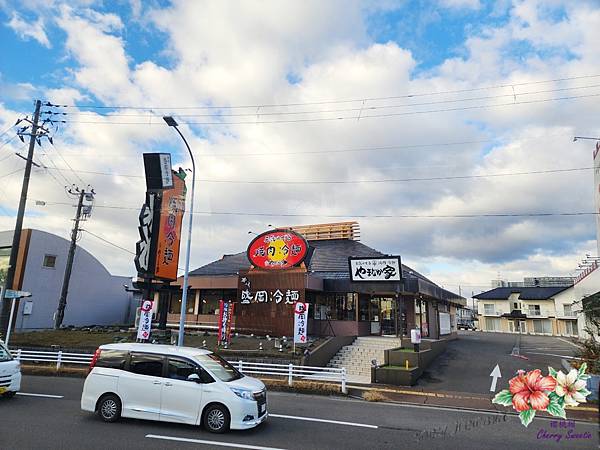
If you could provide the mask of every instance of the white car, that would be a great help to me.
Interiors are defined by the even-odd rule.
[[[113,422],[123,417],[198,425],[203,424],[210,432],[221,433],[230,429],[250,429],[265,421],[268,417],[265,385],[259,380],[243,375],[230,364],[212,352],[196,348],[134,343],[101,345],[94,355],[82,394],[81,407],[84,411],[96,412],[105,422]]]
[[[0,342],[0,395],[4,397],[12,397],[20,390],[21,378],[20,363],[12,357],[8,349],[1,340]]]

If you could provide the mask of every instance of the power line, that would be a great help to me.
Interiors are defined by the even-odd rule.
[[[487,178],[532,175],[556,173],[564,173],[591,170],[596,168],[592,166],[590,167],[584,167],[561,169],[553,169],[533,171],[513,172],[473,175],[442,176],[432,177],[420,177],[372,180],[289,180],[227,180],[205,179],[196,179],[200,182],[228,184],[278,184],[301,185],[334,184],[355,184],[378,183],[391,183],[406,182],[454,180],[469,179],[482,179]],[[129,178],[145,178],[145,175],[124,174],[96,171],[79,170],[80,173],[108,176],[113,176]],[[55,169],[60,170],[57,166]]]
[[[203,109],[232,109],[255,108],[303,106],[360,102],[385,100],[426,96],[452,94],[504,88],[558,82],[595,78],[600,77],[600,74],[593,74],[580,76],[559,78],[555,79],[503,84],[473,88],[417,93],[390,96],[376,97],[367,97],[355,99],[335,100],[325,100],[309,102],[302,102],[271,104],[266,103],[262,104],[246,105],[226,105],[218,106],[214,105],[170,107],[158,106],[91,105],[55,105],[69,108],[92,109],[124,109],[147,110],[170,110]]]
[[[302,123],[345,120],[354,120],[372,118],[384,118],[406,116],[421,114],[464,111],[509,106],[529,104],[544,103],[555,101],[571,100],[584,98],[599,97],[600,93],[575,96],[568,96],[545,99],[516,101],[507,103],[502,103],[491,105],[479,105],[440,109],[434,109],[419,111],[413,111],[379,114],[345,116],[322,118],[286,119],[278,120],[233,121],[209,122],[180,121],[180,124],[209,126],[214,125],[220,126],[229,125],[281,124],[286,123]],[[138,122],[98,121],[78,120],[62,120],[56,122],[65,123],[115,125],[163,125],[162,120],[154,122],[152,120],[155,116],[149,116],[150,121]]]
[[[359,107],[339,109],[333,109],[305,111],[278,111],[274,112],[262,111],[222,114],[224,113],[182,114],[178,114],[177,118],[198,117],[242,117],[275,116],[296,115],[319,114],[346,112],[373,111],[373,110],[392,109],[421,106],[428,106],[442,104],[465,102],[480,100],[486,100],[502,98],[541,94],[559,92],[580,89],[587,89],[600,87],[600,84],[578,86],[529,92],[503,94],[499,95],[474,97],[458,99],[445,100],[417,103],[408,103],[396,105],[367,106],[363,104]],[[78,112],[73,117],[84,116],[121,117],[140,117],[144,118],[155,117],[161,117],[157,114],[101,114],[89,112]]]
[[[5,174],[1,175],[0,174],[0,179],[4,178],[16,173],[24,170],[24,167],[22,167],[15,170]]]
[[[452,219],[475,218],[498,218],[521,217],[561,217],[584,216],[593,216],[600,215],[600,212],[547,212],[525,213],[483,213],[461,214],[377,214],[370,215],[366,214],[313,214],[291,213],[237,212],[194,211],[194,214],[213,216],[249,216],[272,217],[302,217],[341,218],[375,218],[420,219]],[[106,205],[95,204],[96,208],[139,211],[140,207],[132,207],[117,205]],[[71,203],[61,202],[47,202],[47,205],[71,205]]]
[[[110,241],[86,229],[82,229],[81,231],[83,231],[100,240],[101,241],[114,247],[124,251],[130,254],[135,255],[135,252],[133,252]]]
[[[76,171],[75,171],[67,161],[62,155],[56,146],[53,143],[53,147],[56,153],[63,161],[67,166],[69,170],[73,173],[82,184],[84,187],[86,184]]]

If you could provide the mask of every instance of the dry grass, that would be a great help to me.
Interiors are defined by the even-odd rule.
[[[386,401],[387,399],[384,395],[377,391],[365,391],[362,396],[364,400],[368,401],[369,402],[379,402]]]
[[[22,373],[28,375],[55,376],[66,376],[83,377],[87,376],[88,370],[87,365],[83,366],[62,365],[57,371],[56,365],[38,364],[22,364],[21,367]]]

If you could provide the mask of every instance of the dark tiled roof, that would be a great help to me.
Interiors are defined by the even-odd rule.
[[[485,300],[486,299],[506,300],[514,293],[519,293],[519,299],[526,300],[541,300],[548,299],[561,292],[569,288],[571,286],[564,286],[560,287],[500,287],[474,296],[474,298]]]
[[[309,245],[314,249],[308,269],[318,276],[324,278],[348,278],[348,257],[371,257],[384,256],[386,255],[357,241],[345,239],[309,241]],[[226,255],[221,259],[208,264],[190,272],[191,277],[201,275],[207,276],[234,275],[241,270],[248,269],[251,265],[244,251],[233,255]],[[403,277],[408,278],[419,278],[431,282],[426,277],[403,264]]]

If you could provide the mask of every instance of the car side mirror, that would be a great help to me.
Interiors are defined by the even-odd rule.
[[[187,378],[188,381],[193,381],[197,383],[200,383],[201,381],[200,376],[196,373],[191,373]]]

